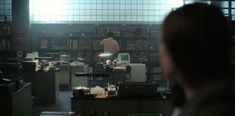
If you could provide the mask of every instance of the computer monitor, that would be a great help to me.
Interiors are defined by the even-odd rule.
[[[130,54],[128,53],[119,53],[118,56],[118,62],[121,63],[125,63],[129,64],[130,62]]]

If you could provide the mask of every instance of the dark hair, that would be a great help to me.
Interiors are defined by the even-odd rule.
[[[168,52],[171,56],[176,66],[183,75],[182,78],[192,86],[196,86],[205,83],[216,81],[224,81],[233,82],[232,73],[232,59],[231,55],[232,51],[232,41],[233,41],[227,21],[222,12],[217,6],[200,3],[195,3],[193,4],[189,4],[179,8],[169,14],[165,19],[163,23],[163,27],[162,40],[166,47]]]
[[[108,32],[107,35],[107,37],[114,37],[114,36],[113,32]]]

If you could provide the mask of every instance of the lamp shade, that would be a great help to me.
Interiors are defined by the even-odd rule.
[[[108,52],[105,52],[101,53],[97,56],[104,58],[105,58],[109,57],[113,54]]]

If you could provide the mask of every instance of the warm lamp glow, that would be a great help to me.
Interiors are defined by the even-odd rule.
[[[104,52],[106,53],[101,53],[97,56],[102,57],[109,57],[113,54],[112,53]]]

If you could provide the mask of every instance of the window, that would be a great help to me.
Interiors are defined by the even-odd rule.
[[[30,0],[30,19],[31,23],[59,23],[68,22],[72,23],[80,21],[108,21],[125,22],[129,21],[134,22],[139,22],[143,21],[152,22],[161,22],[164,17],[173,8],[183,5],[183,0]],[[78,18],[71,18],[73,17],[80,17]]]
[[[11,4],[11,0],[0,0],[0,20],[8,21],[12,21],[12,13]]]

